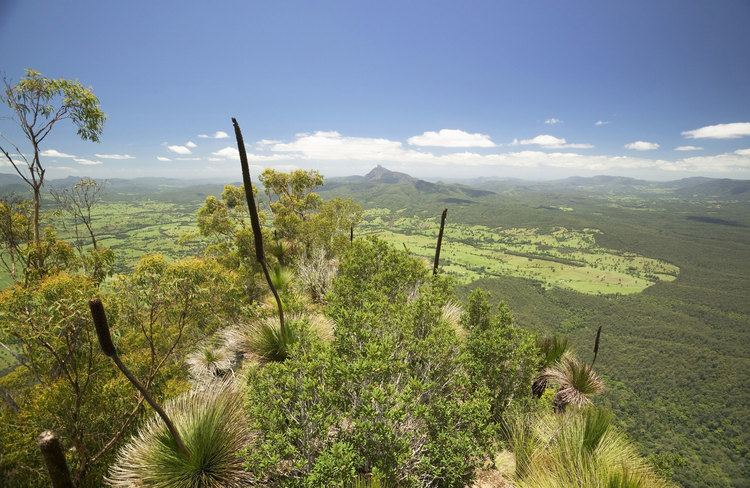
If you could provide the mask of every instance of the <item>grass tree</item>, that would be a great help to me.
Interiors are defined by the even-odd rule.
[[[545,337],[537,342],[542,355],[541,365],[541,371],[551,367],[562,359],[564,355],[569,352],[569,347],[568,338],[555,335],[553,336]],[[532,384],[532,394],[537,398],[541,397],[546,389],[547,385],[547,377],[540,372]]]
[[[528,416],[512,423],[512,430],[513,448],[518,463],[520,454],[523,459],[523,469],[516,472],[515,487],[520,488],[553,488],[566,487],[593,488],[607,487],[628,488],[668,488],[674,486],[657,476],[646,460],[641,457],[636,446],[612,424],[612,413],[593,407],[573,410],[562,415],[547,414],[540,416]]]
[[[445,224],[447,216],[448,209],[446,207],[441,214],[441,218],[439,232],[436,247],[434,259],[433,270],[433,275],[437,275],[439,263],[443,237]]]
[[[89,303],[91,313],[100,346],[103,353],[107,356],[111,358],[118,368],[128,380],[156,412],[161,418],[168,430],[176,447],[177,452],[184,457],[188,456],[189,452],[179,433],[170,418],[160,405],[156,402],[145,387],[138,380],[122,362],[118,354],[111,337],[107,317],[103,305],[100,299],[94,298]]]
[[[106,116],[100,106],[100,102],[91,89],[74,80],[46,78],[35,70],[27,69],[25,77],[13,85],[7,79],[1,99],[10,109],[23,135],[31,146],[28,155],[3,135],[5,143],[0,145],[0,152],[32,191],[34,204],[33,215],[34,242],[39,243],[41,239],[40,227],[41,191],[45,181],[46,170],[42,161],[42,144],[60,121],[69,120],[76,126],[78,135],[84,140],[98,142]]]
[[[50,479],[53,488],[72,488],[74,487],[63,449],[56,435],[51,431],[44,431],[38,438],[38,445],[44,459]]]
[[[255,246],[256,259],[261,266],[264,276],[277,304],[280,329],[281,334],[285,333],[284,311],[281,299],[273,281],[265,255],[263,244],[263,238],[261,225],[257,207],[254,196],[252,183],[249,170],[249,164],[241,130],[236,119],[232,118],[233,125],[235,133],[241,165],[243,180],[244,190],[249,212]]]
[[[570,405],[581,407],[591,404],[591,397],[602,392],[604,388],[603,382],[590,365],[581,361],[571,354],[565,354],[558,362],[547,368],[541,373],[540,378],[547,382],[557,386],[557,390],[553,401],[556,412],[563,412]]]
[[[189,392],[167,403],[164,408],[173,421],[188,449],[188,456],[181,454],[168,430],[159,417],[155,416],[145,423],[134,437],[119,452],[106,480],[109,486],[117,488],[145,487],[200,488],[237,488],[249,486],[252,482],[250,475],[243,467],[242,452],[248,446],[251,439],[243,409],[241,396],[228,381],[211,388]]]

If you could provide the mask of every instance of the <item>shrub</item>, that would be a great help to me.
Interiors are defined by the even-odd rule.
[[[327,314],[335,323],[334,341],[328,345],[314,336],[293,345],[288,360],[259,368],[248,379],[246,402],[253,430],[259,432],[258,444],[246,454],[247,467],[269,486],[352,486],[361,474],[399,486],[464,486],[470,483],[491,439],[490,404],[486,388],[471,381],[461,358],[461,348],[454,327],[443,318],[443,309],[452,297],[450,282],[441,277],[432,278],[421,262],[375,239],[358,239],[345,255],[329,296]]]
[[[538,368],[538,352],[534,337],[531,333],[513,325],[513,319],[506,305],[500,304],[498,316],[491,316],[486,293],[482,291],[474,291],[469,298],[469,303],[463,322],[469,331],[466,343],[466,355],[465,360],[473,380],[479,385],[486,387],[491,393],[491,411],[493,419],[499,422],[505,409],[513,399],[528,396],[529,386]]]

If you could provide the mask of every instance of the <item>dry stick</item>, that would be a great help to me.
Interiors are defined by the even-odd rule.
[[[591,367],[593,367],[598,355],[600,343],[600,339],[602,330],[602,326],[599,326],[596,336],[594,348],[594,356],[591,365]]]
[[[256,258],[261,266],[266,280],[276,301],[278,309],[280,324],[280,333],[285,336],[285,325],[282,304],[278,293],[272,281],[268,268],[264,252],[261,227],[257,209],[252,189],[252,184],[250,176],[248,160],[243,137],[240,128],[236,119],[232,117],[232,121],[238,147],[242,171],[244,189],[250,215],[252,229],[254,238],[256,254]]]
[[[38,446],[43,456],[52,484],[52,488],[72,488],[74,487],[66,460],[60,443],[54,433],[48,430],[41,433],[38,439]]]
[[[350,243],[353,243],[354,235],[354,230],[353,226],[350,226]]]
[[[99,343],[104,354],[111,358],[120,370],[125,376],[163,420],[175,442],[178,452],[187,458],[189,451],[185,445],[174,425],[160,405],[151,397],[146,388],[145,389],[121,361],[112,341],[105,311],[102,303],[99,298],[94,298],[89,301],[89,304]]]
[[[440,255],[442,242],[445,223],[447,215],[448,210],[447,208],[442,211],[440,227],[436,249],[435,254],[433,270],[433,276],[437,275]]]

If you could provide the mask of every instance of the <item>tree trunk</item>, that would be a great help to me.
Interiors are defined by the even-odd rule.
[[[38,185],[33,187],[34,197],[34,213],[33,217],[34,237],[35,244],[40,244],[40,226],[39,222],[40,218],[41,202],[41,181]]]

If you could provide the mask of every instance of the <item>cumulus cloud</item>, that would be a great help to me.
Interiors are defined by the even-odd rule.
[[[171,145],[167,146],[168,150],[177,154],[183,155],[192,154],[191,150],[187,147],[182,145]]]
[[[172,161],[171,159],[166,157],[160,156],[158,156],[157,159],[158,161],[167,162]]]
[[[133,156],[126,154],[95,154],[96,158],[106,159],[119,160],[123,160],[134,159],[134,156]]]
[[[208,159],[211,161],[234,160],[239,160],[239,151],[234,147],[228,146],[210,154],[215,157]],[[266,155],[248,154],[248,159],[251,161],[276,161],[289,159],[289,157],[280,154]]]
[[[39,154],[42,156],[48,157],[63,158],[74,158],[77,156],[64,153],[61,152],[54,149],[48,149],[43,151]]]
[[[192,149],[196,147],[198,145],[191,141],[189,141],[184,145],[188,148]]]
[[[639,151],[645,151],[658,149],[660,147],[658,143],[643,141],[638,140],[624,145],[624,148]]]
[[[682,134],[685,138],[692,139],[706,138],[713,139],[733,139],[746,136],[750,136],[750,122],[742,122],[740,123],[736,123],[720,124],[702,127],[697,129],[682,132]]]
[[[267,139],[262,139],[258,141],[257,140],[256,146],[259,147],[267,147],[272,145],[281,143],[282,141],[281,140]]]
[[[599,127],[610,124],[610,121],[597,120],[594,125],[598,127]]]
[[[75,158],[74,161],[82,165],[99,165],[103,164],[101,161],[85,159],[83,158]]]
[[[742,149],[734,151],[734,155],[735,154],[743,156],[750,156],[750,149]]]
[[[477,133],[470,133],[457,129],[442,129],[436,132],[432,131],[424,132],[422,135],[410,137],[407,141],[410,145],[421,146],[444,147],[495,147],[496,145],[488,135]]]
[[[684,145],[686,146],[679,146],[674,149],[676,151],[680,151],[684,152],[695,151],[703,150],[703,148],[701,147],[689,145]]]
[[[559,119],[555,118],[547,118],[544,123],[548,125],[556,125],[562,123],[563,121]]]
[[[411,166],[430,165],[445,167],[495,167],[540,169],[553,168],[606,173],[621,171],[652,171],[692,173],[715,173],[750,172],[750,149],[712,156],[699,156],[673,160],[617,155],[594,155],[571,151],[550,151],[554,146],[571,147],[563,138],[541,139],[546,145],[535,144],[546,150],[522,150],[484,154],[468,150],[437,154],[426,150],[411,148],[398,141],[380,138],[358,137],[349,137],[334,131],[319,131],[312,133],[297,134],[291,141],[267,144],[266,154],[249,154],[251,163],[260,164],[266,162],[283,161],[285,166],[313,161],[317,164],[327,162],[358,162],[362,164],[402,164]],[[237,148],[228,146],[213,153],[209,160],[238,160]],[[519,147],[522,141],[517,141]]]
[[[546,148],[569,148],[588,149],[593,147],[593,145],[584,143],[569,143],[563,138],[559,138],[551,135],[543,134],[530,139],[514,139],[511,145],[515,146],[522,145],[534,145]]]
[[[197,137],[202,138],[224,139],[229,137],[227,133],[223,131],[217,131],[212,134],[199,134]]]

